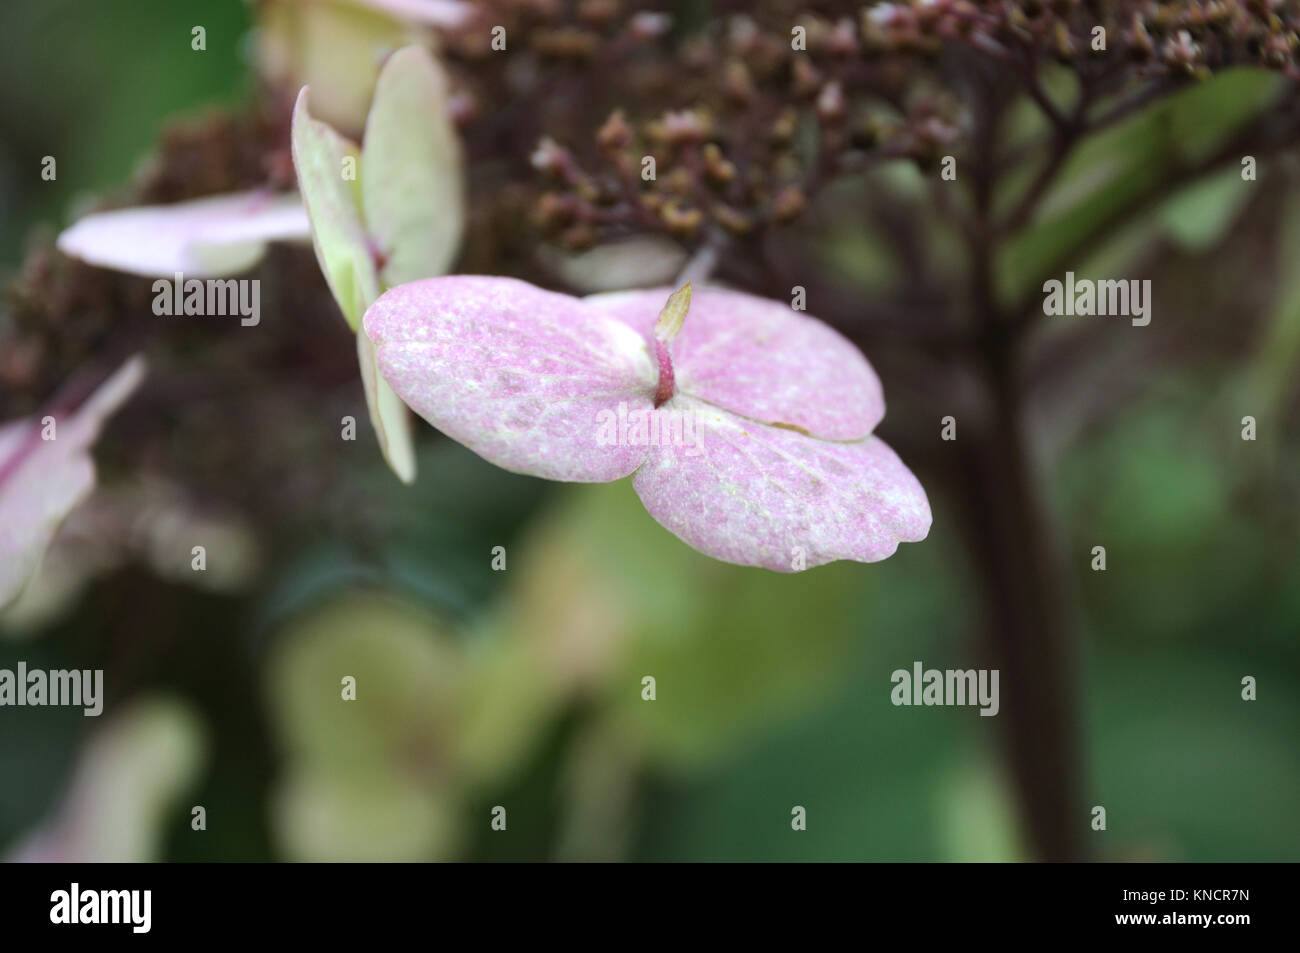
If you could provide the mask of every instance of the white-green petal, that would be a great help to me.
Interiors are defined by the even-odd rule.
[[[310,235],[307,215],[297,194],[275,195],[261,189],[164,205],[144,206],[91,214],[82,218],[58,236],[57,247],[65,254],[97,266],[148,277],[171,277],[178,272],[193,278],[223,277],[246,271],[262,259],[269,241],[305,241]]]
[[[365,308],[380,294],[379,281],[361,213],[357,180],[360,159],[356,147],[325,123],[311,118],[308,106],[308,89],[304,86],[295,105],[292,123],[292,150],[299,188],[310,219],[313,244],[320,267],[334,296],[350,326],[356,331]]]
[[[115,708],[81,750],[58,809],[2,858],[7,862],[60,863],[139,863],[160,861],[181,797],[197,783],[206,757],[207,742],[200,717],[188,704],[166,696],[152,695],[129,702],[120,712]]]
[[[424,47],[410,46],[393,53],[381,72],[366,127],[361,164],[361,202],[367,233],[387,260],[380,275],[385,289],[411,281],[445,274],[455,260],[465,222],[461,149],[449,108],[449,83],[444,71]]]
[[[406,406],[378,371],[376,349],[363,328],[357,334],[359,362],[368,411],[384,457],[390,467],[403,483],[413,483],[416,473],[416,463],[410,414]]]
[[[473,14],[473,5],[463,0],[352,0],[358,5],[380,12],[386,13],[403,21],[442,27],[455,27],[463,25]]]
[[[454,260],[464,228],[464,177],[459,142],[450,116],[448,79],[425,48],[411,45],[391,55],[380,73],[360,155],[352,144],[309,114],[306,88],[300,93],[293,120],[293,154],[301,191],[309,214],[318,261],[343,314],[358,335],[358,353],[369,414],[387,463],[405,483],[413,481],[416,467],[409,411],[378,373],[374,347],[359,326],[362,314],[385,288],[444,273]],[[355,182],[342,173],[349,168],[359,177]]]

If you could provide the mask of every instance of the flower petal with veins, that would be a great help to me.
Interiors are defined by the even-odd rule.
[[[842,559],[875,562],[893,555],[899,542],[925,539],[932,520],[927,498],[917,479],[882,440],[874,436],[851,442],[820,441],[789,430],[759,424],[683,395],[655,410],[656,415],[693,415],[692,439],[680,445],[664,444],[650,447],[648,458],[633,476],[633,486],[651,516],[692,547],[717,559],[784,572],[794,571],[796,550],[801,550],[800,569]]]
[[[693,296],[689,315],[671,347],[678,391],[757,421],[785,425],[828,440],[855,440],[868,436],[883,418],[885,409],[880,381],[859,350],[829,326],[782,303],[724,289],[701,287]],[[673,289],[660,288],[588,296],[584,302],[650,336],[659,309]]]
[[[918,481],[886,444],[870,434],[884,409],[879,380],[859,351],[830,329],[779,304],[737,293],[704,288],[694,293],[679,334],[651,346],[650,335],[667,296],[662,290],[575,299],[508,278],[457,276],[407,283],[385,293],[365,314],[362,325],[377,347],[379,371],[403,400],[430,423],[500,467],[552,479],[602,483],[632,474],[634,487],[652,517],[690,545],[718,559],[787,573],[841,559],[871,562],[892,556],[900,542],[925,539],[932,519],[928,501]],[[618,440],[599,437],[602,415],[620,419]],[[656,408],[656,393],[669,394]],[[643,425],[622,427],[636,417]]]
[[[599,444],[599,415],[624,403],[631,413],[650,409],[657,375],[643,340],[624,324],[610,320],[567,295],[548,292],[514,279],[459,275],[408,283],[385,293],[365,314],[364,328],[377,347],[379,369],[397,394],[415,411],[439,429],[502,468],[566,482],[606,482],[629,475],[645,457],[646,447]]]

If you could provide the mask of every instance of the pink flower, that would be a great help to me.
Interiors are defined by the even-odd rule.
[[[105,421],[131,396],[145,374],[143,358],[132,357],[73,412],[55,413],[0,424],[0,608],[8,604],[22,592],[65,516],[88,496],[95,484],[95,467],[89,451]]]
[[[172,278],[177,272],[191,278],[220,277],[242,273],[259,263],[270,241],[297,241],[310,239],[309,219],[297,194],[276,195],[261,189],[164,205],[136,207],[87,215],[60,234],[57,243],[60,252],[93,265],[147,277]]]
[[[926,495],[913,474],[872,431],[885,414],[881,383],[861,353],[830,327],[777,302],[712,287],[669,295],[668,289],[621,292],[579,299],[502,277],[456,276],[410,282],[385,292],[364,314],[364,329],[376,347],[379,372],[406,404],[443,432],[504,469],[561,481],[608,482],[628,476],[650,515],[688,544],[717,559],[789,572],[841,559],[875,562],[893,554],[899,542],[925,539],[932,519]]]

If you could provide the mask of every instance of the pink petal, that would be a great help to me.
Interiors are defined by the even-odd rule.
[[[364,329],[377,348],[379,370],[399,397],[432,425],[502,468],[555,480],[604,483],[630,474],[645,459],[646,447],[605,444],[601,422],[623,404],[629,413],[649,411],[658,374],[643,339],[622,323],[611,320],[569,296],[545,291],[515,279],[478,276],[452,276],[407,283],[384,293],[364,315]]]
[[[120,368],[73,414],[56,416],[54,440],[41,439],[42,415],[8,424],[0,428],[0,607],[8,603],[21,592],[65,516],[89,494],[95,482],[94,466],[88,452],[104,421],[130,396],[144,376],[144,360],[135,356]]]
[[[701,287],[693,290],[692,302],[681,332],[670,345],[678,391],[757,421],[796,427],[827,440],[855,440],[868,436],[884,416],[883,391],[879,379],[859,349],[827,325],[778,301],[715,288]],[[585,301],[648,336],[672,288],[661,288],[590,296]]]
[[[932,521],[928,500],[918,481],[887,445],[874,436],[855,442],[826,442],[789,430],[760,425],[688,397],[676,397],[655,411],[656,416],[694,414],[694,440],[659,441],[635,475],[632,483],[651,516],[688,544],[714,558],[788,573],[840,559],[873,562],[892,556],[899,542],[924,540]]]
[[[355,0],[361,5],[411,23],[419,23],[442,27],[459,27],[468,21],[473,14],[473,4],[459,0]]]
[[[65,254],[98,266],[148,277],[171,277],[177,272],[193,278],[218,277],[242,273],[262,259],[269,241],[305,241],[310,235],[306,212],[297,194],[276,195],[258,190],[164,205],[144,206],[93,214],[80,219],[58,237],[57,246]]]

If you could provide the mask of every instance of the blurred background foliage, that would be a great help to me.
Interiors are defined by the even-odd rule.
[[[0,853],[21,856],[62,844],[75,855],[189,860],[326,859],[1003,860],[1022,856],[1013,809],[994,754],[993,723],[972,709],[892,707],[890,673],[919,659],[939,669],[978,665],[968,634],[979,612],[947,500],[936,493],[932,536],[879,565],[838,564],[790,577],[716,563],[688,549],[643,514],[629,484],[564,487],[502,473],[451,442],[424,439],[418,483],[400,490],[366,438],[300,466],[347,468],[349,489],[330,498],[323,524],[277,540],[251,581],[203,589],[131,559],[85,585],[66,612],[15,625],[0,642],[0,667],[106,668],[107,704],[100,720],[69,709],[6,709],[0,716]],[[1300,351],[1300,269],[1261,289],[1250,250],[1262,231],[1285,262],[1300,263],[1300,207],[1244,198],[1234,171],[1183,189],[1103,242],[1079,274],[1130,274],[1153,244],[1175,250],[1160,286],[1185,285],[1190,306],[1214,296],[1195,280],[1205,260],[1232,261],[1226,294],[1270,301],[1251,347],[1147,370],[1140,350],[1067,370],[1080,401],[1122,394],[1103,426],[1071,426],[1069,408],[1033,404],[1043,472],[1079,606],[1091,804],[1105,805],[1110,828],[1091,842],[1103,859],[1299,860],[1300,566],[1295,372]],[[236,2],[204,5],[208,52],[190,51],[191,9],[168,0],[93,3],[51,0],[0,8],[0,263],[16,269],[31,231],[65,226],[82,201],[126,182],[170,118],[250,98],[250,10]],[[1078,152],[1043,212],[1003,260],[1002,293],[1015,298],[1056,254],[1173,164],[1214,145],[1278,79],[1244,71],[1192,89],[1114,127]],[[822,249],[866,291],[896,275],[889,239],[851,222],[826,233]],[[1152,327],[1123,336],[1123,348],[1177,339],[1182,315],[1163,297]],[[338,520],[366,525],[365,546],[338,542],[324,528]],[[921,196],[911,172],[882,170],[894,197]],[[257,525],[232,528],[231,560],[251,560],[238,539],[259,537]],[[1235,422],[1248,412],[1260,419],[1258,442],[1239,441]],[[340,674],[356,677],[358,702],[340,702]],[[1105,543],[1109,571],[1091,573],[1089,550]],[[40,158],[58,156],[58,181],[39,181]],[[1042,347],[1064,347],[1080,329],[1062,325]],[[493,806],[508,808],[508,834],[489,829]],[[1258,678],[1259,701],[1240,701],[1242,676]],[[207,832],[190,830],[191,805],[206,807]],[[792,806],[808,809],[808,831],[790,830]],[[490,568],[495,546],[506,547],[507,571]],[[656,679],[656,701],[641,700],[645,675]],[[1011,136],[1035,134],[1031,110]]]

